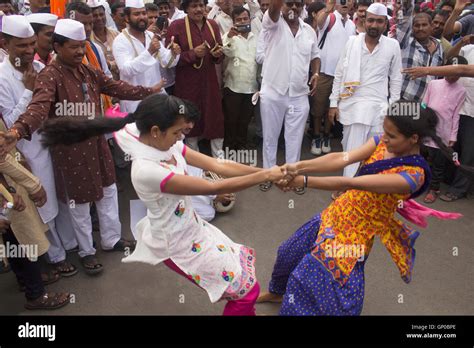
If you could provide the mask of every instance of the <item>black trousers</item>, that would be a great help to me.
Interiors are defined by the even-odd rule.
[[[26,289],[25,294],[27,300],[35,300],[45,293],[44,285],[42,281],[40,263],[39,261],[32,262],[26,257],[7,257],[12,270],[16,276],[19,284],[24,285]],[[12,230],[10,228],[3,234],[3,238],[5,245],[9,244],[17,247],[19,243]]]
[[[462,164],[470,166],[474,166],[474,117],[463,115],[461,115],[460,118],[458,134],[458,143],[460,151],[459,161]],[[449,188],[449,192],[461,197],[466,195],[470,187],[472,180],[468,177],[459,169],[456,172],[454,180]]]
[[[441,182],[443,181],[444,177],[447,160],[445,156],[442,153],[440,149],[436,148],[428,147],[429,156],[431,160],[431,167],[432,177],[430,185],[430,189],[437,191],[440,189]]]
[[[252,94],[235,93],[228,88],[225,88],[223,94],[223,105],[225,133],[225,146],[233,149],[237,149],[243,146],[247,145],[247,137],[248,127],[252,117],[254,107],[251,100]]]

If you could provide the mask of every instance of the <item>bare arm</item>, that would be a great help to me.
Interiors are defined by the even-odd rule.
[[[261,168],[253,167],[242,164],[224,159],[222,160],[207,156],[202,154],[187,147],[186,150],[185,158],[188,164],[206,170],[214,172],[221,175],[225,177],[234,177],[246,175],[255,173],[263,171]]]
[[[449,66],[427,67],[423,67],[405,68],[402,72],[410,75],[412,79],[414,79],[428,75],[439,76],[467,77],[474,77],[474,65],[470,64],[471,65],[453,65]]]
[[[376,174],[372,175],[366,175],[352,178],[340,176],[338,177],[308,177],[308,187],[316,189],[331,191],[344,191],[353,189],[378,193],[384,193],[388,194],[395,193],[410,193],[410,185],[400,174]],[[303,177],[299,176],[289,185],[297,188],[303,186]]]
[[[183,195],[214,195],[238,192],[258,184],[265,181],[273,181],[283,179],[283,174],[279,167],[274,167],[271,169],[264,170],[247,175],[211,182],[207,180],[195,177],[183,175],[173,175],[164,186],[164,192],[172,194]]]
[[[314,159],[298,162],[294,164],[288,164],[282,167],[291,175],[297,175],[315,173],[321,173],[334,172],[342,169],[348,165],[368,159],[375,149],[376,148],[376,144],[373,138],[372,138],[362,146],[349,152],[343,152],[331,153]]]
[[[471,37],[474,37],[474,34],[470,34],[465,36],[454,45],[448,52],[446,56],[446,60],[450,59],[451,57],[459,55],[460,53],[461,48],[465,46],[470,44]]]
[[[446,22],[444,27],[443,34],[442,34],[446,39],[451,40],[453,36],[461,30],[461,25],[457,20],[461,14],[463,10],[466,5],[466,1],[464,0],[456,0],[455,8]]]
[[[335,1],[333,0],[328,0],[326,7],[326,8],[319,12],[316,20],[318,28],[321,30],[324,26],[328,16],[330,16],[328,15],[334,11],[335,3]]]

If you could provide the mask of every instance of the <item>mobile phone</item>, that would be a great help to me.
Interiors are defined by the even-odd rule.
[[[161,31],[162,31],[168,27],[168,20],[167,18],[163,16],[159,16],[156,21],[156,27]]]
[[[250,24],[247,24],[243,25],[236,25],[235,27],[239,33],[247,33],[251,32],[251,26]]]

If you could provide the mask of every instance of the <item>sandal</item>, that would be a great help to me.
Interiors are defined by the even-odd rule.
[[[65,277],[70,277],[78,273],[78,271],[76,267],[71,263],[65,260],[58,262],[50,265],[62,276]]]
[[[429,190],[429,191],[426,195],[423,200],[424,203],[426,203],[430,204],[435,202],[440,194],[440,191],[438,190]]]
[[[269,181],[259,184],[259,188],[262,192],[266,192],[272,187],[273,183]]]
[[[454,194],[450,192],[447,192],[447,193],[440,196],[439,198],[444,201],[447,202],[452,202],[457,200],[461,198],[461,197]]]
[[[29,310],[51,310],[60,308],[68,304],[70,299],[70,293],[46,293],[35,300],[29,301],[25,304],[25,308]]]
[[[103,265],[100,263],[95,255],[88,255],[80,259],[81,263],[84,268],[85,272],[90,275],[95,275],[101,273],[103,270]]]
[[[136,245],[136,241],[132,241],[121,238],[114,246],[112,249],[103,249],[103,251],[107,252],[122,251],[126,251],[126,248],[130,249],[129,250],[129,251],[133,251],[135,249]]]

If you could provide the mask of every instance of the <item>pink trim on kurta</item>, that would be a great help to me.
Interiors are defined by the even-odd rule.
[[[175,173],[173,172],[172,171],[169,175],[164,178],[160,184],[160,189],[162,192],[166,192],[164,190],[164,187],[169,180],[173,177]]]
[[[187,150],[187,147],[184,143],[183,146],[182,155],[184,158]]]

